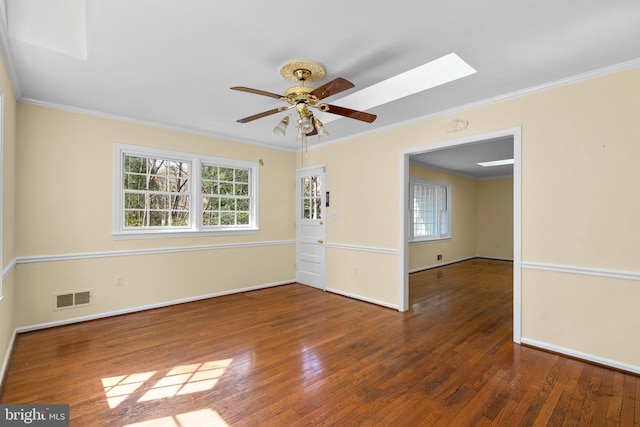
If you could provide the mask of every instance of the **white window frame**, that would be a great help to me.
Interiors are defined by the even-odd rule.
[[[112,234],[113,238],[141,238],[174,237],[255,234],[259,232],[258,213],[259,202],[258,197],[258,163],[254,162],[210,156],[199,154],[116,143],[114,147],[114,166],[113,189]],[[190,199],[189,208],[190,216],[188,225],[183,227],[153,227],[146,228],[142,227],[132,228],[124,227],[124,192],[123,183],[125,155],[144,157],[152,157],[185,162],[189,162],[189,195]],[[250,204],[249,225],[224,226],[202,226],[202,204],[203,196],[201,186],[201,168],[202,164],[234,168],[248,169],[250,173],[249,181],[250,189],[249,193]]]
[[[424,242],[439,241],[451,239],[452,234],[451,195],[451,185],[446,183],[436,182],[418,178],[410,178],[409,187],[409,204],[408,208],[409,236],[409,242]],[[442,233],[442,214],[443,210],[439,210],[435,220],[435,227],[436,233],[432,236],[415,236],[414,233],[414,193],[416,184],[426,186],[435,189],[436,201],[436,206],[442,206],[441,193],[439,190],[443,189],[446,195],[446,213],[448,224],[448,233]]]

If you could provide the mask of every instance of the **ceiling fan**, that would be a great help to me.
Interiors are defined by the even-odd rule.
[[[317,88],[306,86],[307,82],[315,82],[324,78],[326,74],[326,68],[318,62],[306,59],[294,59],[287,62],[281,66],[280,73],[286,80],[299,83],[286,90],[285,95],[280,95],[273,93],[241,86],[236,86],[231,89],[265,96],[278,99],[290,105],[279,107],[237,120],[240,123],[245,123],[281,112],[295,109],[298,114],[297,122],[298,126],[297,142],[306,144],[306,138],[317,134],[320,140],[325,140],[330,136],[321,121],[314,117],[312,109],[316,109],[322,112],[326,112],[370,123],[376,119],[376,115],[348,108],[319,102],[324,99],[354,87],[353,83],[339,77]],[[274,133],[284,136],[290,117],[286,115],[274,129]]]

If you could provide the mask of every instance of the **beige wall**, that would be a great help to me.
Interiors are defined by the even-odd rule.
[[[409,171],[410,177],[415,177],[432,181],[446,183],[451,185],[451,224],[452,238],[444,241],[409,244],[409,271],[427,268],[435,265],[468,258],[477,255],[476,249],[477,229],[476,231],[477,199],[476,180],[425,168],[414,165],[410,165]],[[442,261],[437,260],[437,254],[442,254]]]
[[[476,256],[503,259],[513,259],[513,177],[477,180],[430,169],[411,164],[409,170],[410,177],[413,177],[450,184],[452,191],[452,238],[444,241],[416,243],[409,244],[409,271],[414,271]],[[442,261],[437,260],[437,254],[442,254]]]
[[[0,302],[0,382],[4,373],[1,368],[6,359],[14,330],[14,303],[15,269],[10,269],[16,257],[16,250],[15,246],[16,238],[15,228],[16,212],[15,208],[16,192],[15,188],[16,160],[16,133],[15,129],[16,103],[14,92],[3,60],[0,57],[0,86],[3,96],[2,123],[3,127],[2,142],[2,199],[2,243],[2,259],[0,263],[0,276],[6,274],[1,285],[4,296]]]
[[[295,157],[293,153],[226,141],[23,103],[18,103],[18,149],[17,208],[20,213],[17,223],[18,242],[17,251],[22,262],[17,266],[19,286],[16,293],[17,326],[22,327],[109,312],[294,280],[295,236],[294,218],[295,172]],[[113,239],[111,233],[114,142],[253,161],[264,161],[259,171],[259,233],[254,235],[205,237],[133,239]],[[58,311],[53,311],[53,293],[93,289],[94,305]],[[125,286],[115,286],[118,275],[124,278]],[[204,246],[210,250],[194,250]],[[160,249],[169,253],[154,253]],[[229,244],[232,248],[218,248]]]
[[[479,180],[476,183],[477,204],[476,217],[477,238],[476,243],[476,254],[482,257],[504,259],[513,259],[514,238],[513,227],[513,214],[514,210],[513,201],[513,177]]]
[[[360,253],[360,264],[375,265],[375,254],[357,246],[383,247],[400,255],[400,208],[397,196],[400,185],[400,154],[412,148],[518,127],[522,129],[522,266],[529,273],[523,275],[522,339],[543,343],[551,348],[569,348],[600,361],[610,358],[640,371],[640,358],[637,353],[637,315],[631,312],[607,320],[605,311],[590,310],[591,319],[601,319],[606,328],[588,329],[578,324],[568,324],[564,335],[558,335],[558,322],[573,315],[582,319],[590,306],[616,306],[620,301],[633,299],[638,286],[640,242],[640,199],[637,194],[640,171],[637,164],[640,154],[640,129],[637,125],[640,107],[640,68],[629,70],[473,109],[454,115],[437,118],[358,138],[343,144],[328,145],[308,152],[307,164],[327,164],[327,177],[339,219],[328,223],[328,239],[350,245]],[[567,270],[577,266],[584,270],[574,277],[574,291],[589,285],[594,291],[576,300],[568,291],[565,274],[546,271],[542,274],[530,274],[532,270],[539,270],[541,264]],[[398,282],[385,277],[371,276],[367,285],[368,295],[390,295],[389,304],[399,304],[399,293],[383,290],[398,287]],[[328,277],[346,276],[350,270],[349,259],[333,255],[328,266]],[[469,128],[457,133],[447,133],[445,126],[454,119],[469,120]],[[620,286],[611,286],[611,280],[598,274],[613,274],[617,271],[631,272],[631,279],[621,279]],[[616,343],[615,353],[599,342]],[[390,276],[400,275],[398,265]],[[328,247],[328,253],[342,249]],[[574,336],[569,342],[563,339],[568,335]]]

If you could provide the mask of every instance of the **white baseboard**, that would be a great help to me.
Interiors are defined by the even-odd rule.
[[[444,266],[456,263],[473,259],[478,258],[477,256],[471,256],[469,257],[459,258],[459,259],[448,261],[430,265],[420,267],[408,270],[409,274],[421,271],[427,270]]]
[[[114,316],[142,311],[190,302],[216,297],[233,294],[256,290],[278,286],[291,283],[295,283],[295,279],[247,287],[233,290],[214,293],[158,303],[119,310],[92,315],[73,318],[21,327],[16,328],[17,333],[27,332],[36,330],[65,325]]]
[[[456,263],[473,259],[484,259],[491,260],[506,261],[513,262],[513,258],[495,257],[491,257],[475,255],[454,260],[416,268],[412,269],[408,271],[409,274],[421,271],[427,270],[444,266]]]
[[[6,351],[2,365],[0,368],[0,395],[2,391],[5,383],[5,378],[12,353],[13,348],[17,332],[18,331],[14,330],[10,339],[9,344]]]
[[[503,257],[484,256],[477,255],[476,258],[490,260],[495,260],[502,261],[513,262],[514,260],[513,258]]]
[[[523,337],[521,339],[521,343],[534,347],[554,352],[601,365],[636,374],[640,374],[640,367],[631,365],[613,360],[585,353],[575,350],[557,346],[547,343]]]
[[[386,302],[370,298],[365,297],[340,290],[332,288],[326,288],[325,291],[329,292],[344,296],[369,303],[397,310],[399,309],[399,306],[395,304],[390,304]]]

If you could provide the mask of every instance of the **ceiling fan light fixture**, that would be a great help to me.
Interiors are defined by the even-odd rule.
[[[305,134],[312,132],[314,130],[314,126],[309,116],[307,115],[301,115],[300,126],[301,131]]]
[[[289,116],[285,116],[273,130],[274,134],[281,136],[284,136],[286,132],[287,127],[289,123]]]
[[[329,132],[326,129],[320,120],[316,119],[315,120],[315,127],[317,131],[319,140],[322,141],[326,141],[330,136]]]

